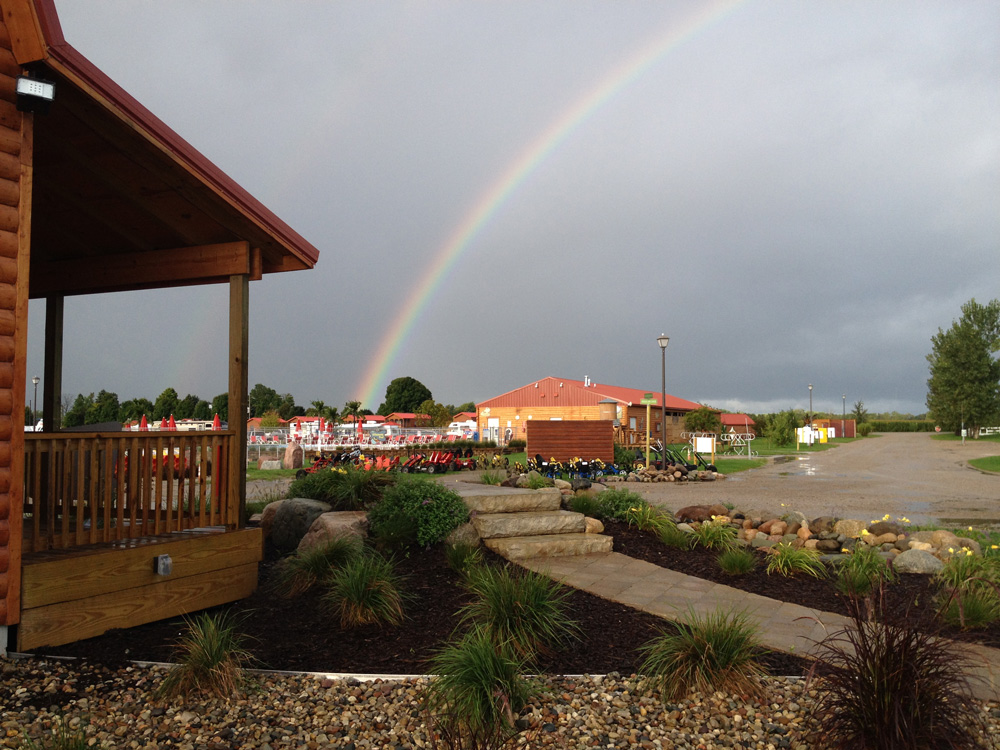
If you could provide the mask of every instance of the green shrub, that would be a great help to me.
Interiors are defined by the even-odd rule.
[[[649,504],[640,495],[633,491],[621,488],[611,488],[600,492],[598,498],[600,503],[599,518],[627,522],[629,511],[634,508],[638,508]]]
[[[809,738],[818,746],[857,749],[971,748],[984,745],[985,727],[978,704],[973,700],[966,675],[972,666],[967,653],[959,644],[942,637],[925,623],[918,623],[908,610],[883,605],[884,584],[879,584],[872,597],[847,599],[851,622],[820,642],[806,687],[818,690],[815,737]]]
[[[881,582],[890,582],[896,580],[897,576],[887,560],[882,557],[877,548],[864,543],[859,542],[840,565],[837,573],[836,588],[845,595],[858,596],[866,596],[871,593],[875,586]]]
[[[287,598],[298,596],[326,580],[334,569],[343,565],[350,559],[362,553],[362,540],[354,535],[343,535],[334,538],[323,544],[313,546],[299,551],[281,560],[277,565],[274,587],[277,594]]]
[[[507,477],[505,472],[490,469],[490,470],[483,470],[480,476],[480,481],[484,484],[494,486],[500,486],[501,484]]]
[[[598,496],[587,494],[575,495],[570,499],[569,504],[570,509],[575,512],[581,513],[586,516],[596,518],[600,514],[601,502]]]
[[[463,576],[467,576],[471,570],[483,564],[484,555],[480,546],[466,543],[448,544],[445,549],[446,559],[451,569]]]
[[[694,538],[693,534],[683,531],[675,525],[671,526],[666,525],[657,531],[657,535],[661,542],[670,547],[680,549],[690,549],[694,543]]]
[[[618,466],[620,470],[627,471],[631,471],[635,462],[635,450],[620,444],[614,444],[614,463]]]
[[[644,685],[653,689],[665,701],[676,701],[694,690],[706,695],[716,690],[755,696],[761,695],[760,678],[765,672],[756,659],[762,648],[755,627],[745,612],[726,612],[721,609],[707,615],[689,614],[686,620],[675,624],[676,632],[667,631],[640,648],[645,658],[639,671],[645,676]]]
[[[631,507],[626,512],[626,519],[630,526],[634,526],[643,531],[658,533],[665,528],[672,527],[676,528],[676,523],[669,512],[657,507],[652,506],[643,501],[641,505]]]
[[[532,474],[527,476],[526,487],[529,489],[540,489],[553,486],[550,480],[542,476],[536,474]]]
[[[857,425],[856,428],[857,435],[861,437],[866,437],[870,435],[873,431],[873,424],[868,422],[864,422]]]
[[[717,563],[724,572],[730,575],[745,575],[753,571],[757,563],[757,557],[752,551],[744,548],[734,546],[726,549],[721,552],[717,559]]]
[[[514,452],[524,451],[526,447],[526,440],[519,438],[515,438],[508,441],[507,448]]]
[[[954,554],[935,576],[939,586],[939,610],[945,621],[967,630],[985,627],[1000,619],[1000,565],[995,557],[982,557],[963,549]]]
[[[430,661],[428,670],[438,676],[431,681],[425,694],[425,705],[445,747],[459,749],[501,748],[518,734],[515,724],[516,717],[533,696],[534,688],[523,676],[527,663],[508,644],[496,642],[480,628],[474,628],[456,642],[446,645]]]
[[[803,547],[797,548],[789,543],[780,543],[773,547],[767,557],[766,570],[768,574],[776,574],[788,577],[800,574],[804,574],[817,578],[825,577],[827,572],[826,567],[820,558],[820,554],[814,550]]]
[[[245,670],[254,660],[245,647],[245,637],[237,632],[236,625],[226,613],[202,613],[192,618],[185,618],[186,630],[177,643],[177,665],[170,670],[156,691],[159,697],[191,696],[199,694],[222,698],[227,698],[239,692],[246,683]]]
[[[738,531],[727,523],[712,521],[704,521],[696,526],[692,526],[693,530],[692,539],[692,545],[717,550],[726,550],[736,545]]]
[[[331,574],[323,601],[332,613],[338,616],[341,627],[346,629],[368,625],[399,625],[404,617],[404,600],[401,590],[402,579],[395,574],[391,561],[376,553],[372,552],[351,559]]]
[[[427,478],[411,475],[403,475],[396,484],[385,489],[382,500],[369,511],[369,523],[373,535],[377,537],[384,533],[386,524],[397,526],[401,525],[401,517],[410,518],[416,527],[416,542],[423,547],[442,541],[451,531],[469,519],[469,511],[461,497],[441,484]]]
[[[478,626],[498,644],[508,644],[518,654],[533,663],[538,655],[552,653],[579,635],[579,625],[567,615],[567,599],[571,590],[544,575],[509,565],[499,566],[481,566],[471,571],[465,586],[477,597],[460,611],[460,621]]]
[[[331,470],[322,470],[295,480],[290,485],[287,496],[314,499],[329,503],[337,510],[362,510],[377,502],[381,497],[385,489],[394,483],[396,475],[382,471],[366,471],[348,467],[338,467]]]

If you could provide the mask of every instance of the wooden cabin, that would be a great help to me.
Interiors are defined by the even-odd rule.
[[[229,300],[228,398],[230,416],[246,413],[249,285],[269,273],[313,268],[319,252],[88,61],[64,40],[52,0],[0,0],[0,611],[0,652],[54,645],[243,598],[255,589],[262,542],[259,530],[244,528],[246,431],[244,419],[230,419],[228,430],[184,432],[60,432],[64,302],[67,296],[216,283]],[[24,434],[28,297],[45,299],[43,432]],[[47,93],[46,81],[54,84],[54,96],[46,109],[30,94]],[[18,93],[20,78],[29,96]]]
[[[547,377],[477,404],[477,421],[481,438],[505,443],[512,439],[526,439],[527,423],[533,420],[607,420],[614,423],[616,442],[629,446],[645,444],[647,409],[641,402],[646,394],[643,390],[592,382],[589,378],[582,381],[562,378]],[[700,404],[666,394],[665,407],[667,443],[683,442],[683,416],[689,412],[701,408]],[[649,411],[651,433],[654,440],[661,435],[661,392],[650,393],[654,402]]]

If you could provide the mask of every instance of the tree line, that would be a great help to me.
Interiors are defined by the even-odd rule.
[[[474,401],[456,405],[437,403],[428,388],[414,378],[404,377],[393,380],[387,387],[385,396],[376,413],[364,407],[360,401],[348,401],[339,409],[320,400],[311,401],[307,408],[297,404],[293,396],[260,383],[253,386],[248,395],[249,417],[260,417],[264,426],[276,427],[280,422],[298,416],[319,416],[332,421],[346,417],[355,418],[375,413],[385,416],[394,412],[428,414],[427,426],[446,426],[457,412],[475,411]],[[78,394],[75,399],[64,398],[61,410],[63,427],[69,427],[114,422],[138,421],[143,417],[157,421],[173,416],[177,420],[181,419],[212,420],[217,413],[222,421],[229,422],[228,393],[219,394],[210,401],[190,393],[181,398],[175,388],[167,388],[154,399],[136,398],[120,402],[118,393],[102,390],[98,393]],[[25,424],[33,424],[40,416],[40,411],[34,414],[30,406],[25,407]]]

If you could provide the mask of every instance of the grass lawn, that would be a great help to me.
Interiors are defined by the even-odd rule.
[[[246,474],[247,481],[264,480],[274,480],[286,478],[294,478],[297,470],[293,469],[282,469],[264,470],[253,467],[247,467]],[[308,468],[309,463],[304,464]]]
[[[971,460],[970,459],[969,464],[978,469],[986,471],[996,472],[1000,473],[1000,456],[990,456]]]
[[[715,465],[719,472],[727,475],[761,467],[767,463],[767,458],[754,458],[750,459],[744,458],[717,458]]]

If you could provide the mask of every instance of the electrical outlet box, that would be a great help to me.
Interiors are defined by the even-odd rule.
[[[157,575],[168,576],[172,574],[172,560],[170,556],[165,554],[154,557],[154,568]]]

